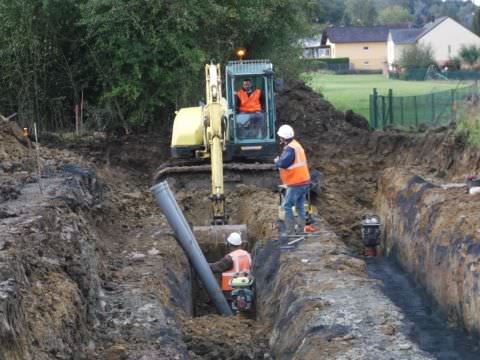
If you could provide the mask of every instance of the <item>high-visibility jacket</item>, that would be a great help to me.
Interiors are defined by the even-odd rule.
[[[303,147],[296,140],[292,140],[287,146],[293,148],[295,153],[295,157],[294,161],[288,168],[284,169],[280,168],[280,177],[283,184],[289,186],[296,185],[310,182],[310,176],[306,156]]]
[[[233,264],[232,268],[222,273],[222,291],[231,291],[232,289],[231,285],[231,281],[233,277],[236,273],[250,272],[252,263],[250,254],[246,250],[239,249],[227,254],[232,258]]]
[[[259,112],[262,110],[261,101],[261,90],[257,89],[252,92],[249,96],[245,90],[242,89],[237,92],[237,95],[240,101],[239,110],[240,112],[244,112],[248,113],[253,112]]]

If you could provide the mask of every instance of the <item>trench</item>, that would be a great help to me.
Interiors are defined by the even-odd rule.
[[[440,360],[471,360],[478,359],[480,355],[479,339],[468,334],[459,328],[449,325],[448,317],[426,292],[424,288],[416,283],[410,274],[405,272],[393,258],[386,257],[367,258],[367,271],[370,277],[381,281],[382,292],[400,308],[405,316],[404,332],[408,334],[408,337],[418,344],[420,348]]]
[[[227,318],[219,316],[206,291],[191,268],[191,291],[187,295],[191,296],[192,309],[187,321],[183,322],[184,341],[187,345],[187,349],[193,354],[192,358],[205,359],[269,359],[273,358],[268,342],[270,334],[270,328],[264,324],[256,321],[256,315],[262,312],[261,304],[255,301],[255,307],[251,313]],[[278,199],[270,190],[255,186],[242,184],[230,188],[228,200],[230,209],[229,224],[236,225],[246,224],[248,243],[243,247],[251,253],[254,265],[256,260],[256,250],[263,241],[274,236]],[[208,199],[208,191],[191,191],[177,188],[174,192],[177,200],[190,224],[194,227],[208,225],[210,220],[210,203]],[[208,262],[214,262],[220,259],[228,253],[230,249],[225,245],[225,239],[217,235],[210,237],[197,235],[197,240]],[[220,280],[220,274],[215,274],[217,279]],[[256,268],[252,275],[256,278]],[[212,331],[210,327],[215,327],[217,331]]]

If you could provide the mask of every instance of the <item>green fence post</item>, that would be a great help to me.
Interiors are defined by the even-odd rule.
[[[418,116],[417,101],[417,97],[415,96],[413,97],[414,103],[415,120],[415,126],[418,127]]]
[[[432,114],[432,124],[435,124],[435,100],[434,93],[431,93],[431,98]]]
[[[391,89],[390,88],[388,92],[389,102],[389,123],[392,124],[393,124],[393,111],[394,113],[393,106],[393,90]]]
[[[400,107],[401,117],[401,121],[400,123],[403,127],[404,123],[404,97],[400,97]]]
[[[382,102],[382,127],[385,128],[387,124],[386,123],[386,105],[385,96],[383,95],[381,96]]]
[[[456,122],[456,113],[455,96],[455,90],[453,89],[451,89],[451,95],[450,114],[450,121]]]
[[[373,94],[372,98],[373,98],[372,102],[373,106],[373,126],[376,130],[378,127],[378,104],[377,99],[378,101],[378,96],[377,89],[375,88],[373,88]]]

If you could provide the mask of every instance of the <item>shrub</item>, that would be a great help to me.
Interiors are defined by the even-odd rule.
[[[459,53],[464,62],[468,64],[472,67],[474,66],[480,57],[480,48],[474,45],[470,45],[472,46],[462,46]]]
[[[337,71],[341,70],[348,71],[349,67],[349,58],[327,58],[323,59],[305,59],[306,68],[310,71],[327,70]]]
[[[480,147],[480,116],[478,113],[478,104],[469,109],[465,109],[462,111],[460,111],[458,124],[457,125],[457,135],[461,136],[466,138],[468,144],[478,147]]]
[[[410,70],[420,68],[427,68],[431,65],[436,64],[433,54],[433,49],[429,46],[414,45],[413,47],[404,49],[400,57],[399,62],[400,67],[406,70]]]

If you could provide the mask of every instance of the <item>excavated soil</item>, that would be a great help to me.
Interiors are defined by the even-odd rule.
[[[165,219],[159,212],[148,189],[155,169],[168,160],[168,138],[136,135],[115,139],[98,136],[70,139],[54,136],[44,137],[49,145],[40,149],[41,179],[37,177],[35,151],[12,123],[0,122],[0,234],[8,234],[0,239],[0,318],[0,342],[5,359],[190,359],[429,359],[433,357],[420,349],[405,329],[413,326],[398,307],[381,292],[381,281],[369,278],[361,255],[360,216],[374,211],[378,184],[386,168],[394,166],[445,180],[479,166],[478,154],[447,128],[416,135],[393,131],[371,132],[364,118],[350,112],[343,114],[302,83],[289,83],[277,98],[278,122],[292,124],[300,141],[305,147],[311,166],[324,174],[322,192],[313,200],[319,211],[317,226],[323,231],[316,237],[306,238],[293,247],[278,240],[276,225],[279,195],[260,185],[235,184],[229,188],[227,201],[231,224],[247,224],[257,279],[257,319],[224,318],[217,315],[204,296],[192,290],[196,280]],[[208,188],[191,190],[177,188],[175,196],[190,223],[196,225],[208,225],[210,208]],[[204,248],[210,261],[215,260],[225,252],[222,238]],[[202,316],[193,317],[195,306],[204,308]]]

